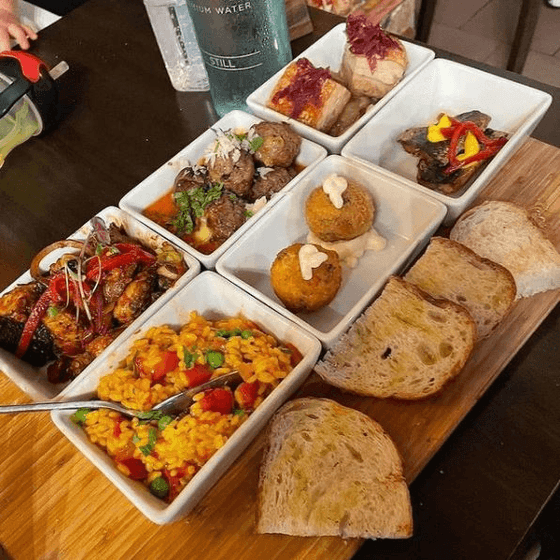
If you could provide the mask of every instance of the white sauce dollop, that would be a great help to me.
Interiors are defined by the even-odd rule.
[[[327,177],[323,183],[322,187],[324,192],[328,195],[332,203],[337,209],[341,209],[343,205],[342,193],[346,190],[348,183],[345,178],[335,174],[334,174]]]
[[[321,246],[327,249],[336,251],[341,261],[352,269],[356,266],[360,257],[364,254],[366,250],[381,251],[386,247],[387,239],[378,234],[373,228],[364,234],[353,239],[346,241],[326,242],[320,239],[310,231],[307,238],[308,243],[313,243]]]
[[[304,244],[300,249],[298,253],[300,268],[304,280],[311,280],[313,273],[313,269],[318,267],[328,259],[328,255],[319,251],[314,245],[308,244]]]

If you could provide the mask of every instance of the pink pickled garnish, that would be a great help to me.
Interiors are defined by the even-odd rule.
[[[307,103],[311,103],[317,107],[321,106],[321,93],[324,81],[331,78],[330,70],[323,68],[315,68],[306,57],[296,60],[297,71],[294,80],[287,86],[278,91],[272,99],[273,103],[277,103],[281,98],[286,98],[292,102],[292,109],[289,117],[297,119]]]
[[[369,66],[372,71],[376,68],[377,60],[383,58],[389,50],[396,48],[400,48],[399,44],[382,30],[379,24],[375,25],[368,21],[364,15],[358,15],[350,14],[347,18],[346,32],[350,45],[350,49],[353,54],[366,56]]]

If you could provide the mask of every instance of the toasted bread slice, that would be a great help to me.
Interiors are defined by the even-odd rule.
[[[393,276],[388,281],[381,294],[347,332],[335,344],[315,367],[316,371],[329,383],[348,391],[363,395],[384,398],[392,397],[411,400],[427,397],[437,392],[462,369],[472,350],[476,339],[476,325],[466,308],[448,300],[433,298],[416,286],[400,278]]]
[[[526,210],[510,202],[496,201],[487,201],[463,213],[450,232],[450,238],[463,244],[481,256],[499,263],[510,271],[514,278],[517,286],[517,297],[525,297],[560,287],[560,255],[554,246],[531,220]]]
[[[481,257],[460,243],[441,237],[433,237],[424,253],[403,278],[413,283],[432,296],[438,298],[446,298],[466,307],[476,323],[478,339],[487,337],[509,311],[516,297],[516,286],[512,274],[504,267],[488,259]]]
[[[340,405],[329,399],[302,398],[289,402],[278,411],[268,428],[268,441],[261,465],[259,481],[257,532],[262,533],[280,533],[299,536],[340,536],[344,538],[406,538],[412,535],[412,513],[408,488],[403,476],[402,461],[392,441],[379,424],[361,412]]]
[[[323,132],[328,132],[336,121],[351,97],[350,91],[331,77],[321,82],[318,104],[314,100],[310,89],[309,94],[309,101],[305,101],[299,114],[294,114],[295,103],[290,96],[276,98],[277,93],[295,84],[307,70],[299,65],[297,60],[288,66],[276,84],[266,105],[286,116],[292,117],[305,124]],[[306,95],[311,83],[315,78],[311,77],[305,81],[305,87],[297,88],[297,96]]]

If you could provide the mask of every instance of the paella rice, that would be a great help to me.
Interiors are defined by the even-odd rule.
[[[90,441],[106,451],[124,475],[143,482],[153,494],[170,503],[211,456],[225,444],[228,439],[301,359],[301,354],[293,345],[283,344],[242,316],[211,320],[191,311],[189,322],[177,330],[166,325],[150,328],[144,336],[133,343],[128,354],[115,370],[100,379],[97,389],[98,398],[114,401],[136,410],[150,411],[153,406],[170,396],[235,370],[239,371],[243,381],[234,390],[224,387],[197,393],[187,414],[177,419],[147,412],[143,419],[129,419],[116,412],[107,410],[80,410],[72,418],[84,428]]]

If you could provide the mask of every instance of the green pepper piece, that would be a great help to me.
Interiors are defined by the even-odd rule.
[[[157,477],[159,478],[154,479],[149,486],[149,489],[152,494],[159,498],[164,499],[166,498],[169,492],[169,485],[166,480],[162,477]]]
[[[80,426],[84,424],[86,420],[87,415],[91,410],[87,408],[79,408],[71,417],[71,421]]]
[[[206,359],[209,366],[213,369],[220,367],[224,362],[224,356],[220,351],[211,350],[206,353]]]

